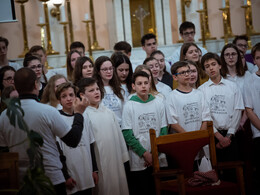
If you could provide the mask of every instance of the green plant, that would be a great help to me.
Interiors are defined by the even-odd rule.
[[[19,190],[18,194],[35,195],[35,194],[39,195],[43,194],[44,195],[52,195],[56,193],[51,182],[49,178],[45,174],[43,163],[43,157],[40,148],[43,144],[43,140],[41,136],[36,132],[34,130],[30,130],[23,118],[24,116],[24,112],[21,106],[20,100],[16,98],[12,98],[4,100],[4,101],[7,106],[7,111],[6,113],[10,121],[10,124],[18,128],[23,131],[27,133],[27,138],[21,142],[15,145],[21,144],[28,140],[29,144],[29,149],[28,147],[27,152],[29,159],[30,164],[28,168],[26,174],[23,179],[23,184]],[[14,146],[9,146],[10,148]]]

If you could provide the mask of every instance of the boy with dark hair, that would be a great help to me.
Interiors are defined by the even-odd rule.
[[[101,194],[99,195],[108,194],[118,194],[127,195],[129,194],[126,176],[124,167],[124,163],[128,161],[129,157],[125,142],[119,125],[116,118],[114,112],[109,109],[101,104],[102,95],[99,87],[96,80],[92,78],[83,78],[78,82],[79,92],[80,95],[88,98],[90,104],[84,113],[84,117],[89,118],[92,126],[93,130],[94,137],[96,141],[94,145],[96,156],[99,173],[99,181],[98,185],[94,188],[95,194]]]
[[[70,51],[75,50],[76,50],[82,55],[80,56],[85,56],[85,47],[83,43],[79,41],[74,41],[76,42],[72,42],[70,46]]]
[[[85,118],[84,123],[83,129],[82,136],[80,143],[76,148],[72,148],[67,146],[62,142],[60,138],[57,138],[57,145],[60,153],[66,157],[66,166],[62,166],[68,168],[70,173],[70,177],[66,178],[64,172],[63,173],[66,180],[67,192],[68,194],[72,194],[76,193],[90,195],[92,194],[92,189],[98,182],[97,166],[96,161],[94,150],[94,142],[95,142],[92,130],[92,127],[88,118]],[[56,93],[56,97],[60,102],[63,108],[59,111],[66,124],[72,125],[75,117],[73,103],[75,100],[77,92],[77,88],[71,83],[67,82],[62,84],[57,88]]]
[[[22,67],[17,63],[10,61],[7,59],[7,54],[9,42],[6,38],[0,36],[0,69],[5,66],[11,66],[16,70],[17,70]]]
[[[220,57],[216,54],[212,53],[206,53],[202,58],[201,62],[202,66],[205,71],[209,76],[209,80],[198,88],[204,93],[206,101],[210,107],[210,111],[212,119],[213,119],[214,131],[216,139],[216,149],[218,161],[231,161],[238,160],[239,155],[238,154],[237,141],[234,135],[240,124],[241,114],[244,107],[242,95],[237,85],[233,82],[223,78],[220,73],[221,65],[221,61]]]
[[[145,34],[141,39],[141,42],[142,48],[146,53],[146,58],[149,57],[150,57],[151,53],[156,50],[157,50],[157,43],[156,36],[154,34],[150,33],[149,34]]]
[[[121,52],[128,56],[129,58],[130,59],[132,48],[130,44],[128,42],[124,41],[119,41],[121,42],[117,42],[114,46],[114,48],[113,48],[115,52]]]
[[[131,194],[155,194],[154,183],[152,173],[152,159],[150,142],[149,133],[149,129],[155,129],[157,136],[167,134],[167,125],[165,113],[165,107],[161,100],[159,100],[150,94],[149,93],[150,88],[149,75],[145,72],[139,71],[134,73],[132,81],[132,87],[136,92],[125,105],[123,110],[122,123],[123,134],[126,142],[129,147],[131,176],[129,189],[132,191]],[[162,154],[160,157],[161,166],[166,166],[167,164],[165,155]]]
[[[245,35],[239,35],[241,36],[236,36],[234,40],[233,39],[233,44],[235,44],[239,50],[243,52],[244,57],[246,56],[246,52],[248,48],[248,37]],[[256,72],[258,70],[257,66],[256,66],[250,62],[246,61],[246,65],[248,69],[249,72],[252,73]]]
[[[244,99],[245,107],[247,115],[251,122],[251,127],[253,134],[253,139],[254,165],[256,169],[255,174],[255,185],[257,189],[258,193],[255,194],[260,194],[260,156],[259,158],[260,150],[260,106],[259,102],[260,98],[260,49],[260,43],[258,43],[252,48],[251,53],[253,57],[254,61],[254,62],[258,68],[258,71],[252,74],[252,77],[248,78],[245,82],[244,89]]]
[[[195,26],[192,22],[186,21],[180,25],[179,30],[180,35],[183,40],[184,43],[189,43],[189,42],[193,43],[196,41],[194,40],[195,34]],[[173,53],[173,55],[168,58],[169,63],[172,65],[176,62],[180,60],[180,56],[181,48],[183,46],[179,46]],[[206,54],[207,52],[207,50],[205,48],[198,46],[202,53],[202,55]]]
[[[171,69],[172,70],[173,80],[177,81],[178,85],[177,89],[172,91],[167,98],[166,102],[167,104],[166,109],[168,122],[171,126],[171,130],[178,133],[183,133],[183,132],[199,130],[199,129],[203,130],[207,129],[207,121],[211,121],[210,112],[208,106],[205,101],[204,95],[201,91],[194,89],[190,86],[190,75],[191,71],[190,70],[189,63],[184,61],[179,61],[174,64]]]

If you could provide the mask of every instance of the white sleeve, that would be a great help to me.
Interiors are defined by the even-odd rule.
[[[211,115],[210,112],[209,106],[206,100],[205,99],[204,95],[201,91],[201,95],[202,109],[202,121],[212,121]]]
[[[241,118],[242,112],[243,111],[239,110],[235,109],[233,113],[231,122],[230,127],[228,130],[228,134],[235,134],[235,133],[239,126]]]
[[[244,104],[241,91],[237,85],[235,89],[235,90],[234,109],[239,110],[244,110]]]
[[[50,123],[51,129],[54,134],[60,138],[64,137],[70,130],[73,127],[68,125],[64,122],[64,120],[61,116],[59,112],[54,107],[48,114],[48,118],[50,119]]]
[[[166,113],[165,105],[164,104],[160,102],[159,106],[160,110],[160,114],[161,124],[161,128],[162,128],[167,126]]]
[[[130,108],[131,104],[131,103],[129,100],[125,105],[123,109],[122,120],[122,130],[125,129],[133,129],[132,122],[133,122],[132,119],[132,113]]]
[[[244,106],[248,108],[253,108],[253,104],[252,97],[253,97],[251,89],[253,88],[250,87],[251,79],[246,79],[244,84],[243,93]]]
[[[169,124],[177,124],[178,122],[178,116],[176,110],[177,110],[175,106],[174,102],[170,96],[168,99],[167,97],[166,104],[166,112],[168,123]]]

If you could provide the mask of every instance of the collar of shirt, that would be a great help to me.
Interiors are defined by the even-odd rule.
[[[223,84],[227,83],[226,82],[226,78],[225,80],[222,76],[221,79],[219,83],[217,84],[211,81],[213,80],[209,79],[208,82],[208,86],[218,85]]]

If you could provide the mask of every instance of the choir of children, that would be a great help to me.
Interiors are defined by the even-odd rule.
[[[25,113],[25,118],[27,123],[38,130],[46,142],[43,147],[44,163],[46,173],[53,183],[57,193],[64,194],[97,194],[102,195],[155,194],[152,172],[152,159],[149,132],[150,127],[155,129],[158,137],[171,133],[178,133],[206,129],[208,121],[213,121],[217,157],[218,161],[232,161],[240,159],[239,149],[236,133],[239,129],[251,131],[242,127],[247,119],[251,121],[253,149],[255,173],[254,178],[255,186],[259,187],[260,163],[260,64],[260,42],[253,47],[251,54],[256,65],[252,74],[243,66],[240,51],[235,44],[229,44],[224,47],[220,55],[208,52],[201,57],[201,49],[194,43],[195,26],[188,22],[181,25],[180,32],[185,41],[182,48],[176,54],[180,59],[172,59],[173,64],[166,62],[164,54],[158,50],[156,36],[152,34],[145,35],[142,39],[142,46],[148,55],[143,64],[133,68],[129,57],[131,53],[131,46],[126,42],[120,42],[115,45],[116,52],[110,58],[105,56],[98,57],[95,62],[84,56],[85,50],[84,45],[80,42],[72,43],[71,50],[67,56],[67,77],[60,75],[55,75],[50,78],[44,90],[45,83],[40,83],[43,70],[42,60],[34,52],[27,54],[24,60],[24,68],[15,73],[15,69],[7,65],[0,72],[0,90],[10,86],[18,91]],[[25,135],[20,132],[21,138],[14,136],[14,128],[10,126],[5,110],[0,116],[0,147],[18,143]],[[20,153],[20,157],[23,162],[28,163],[25,152],[26,144],[12,150]],[[160,163],[162,167],[167,167],[166,155],[160,154]],[[66,161],[60,161],[59,156],[66,156]],[[41,97],[43,91],[42,101],[46,106],[37,102]],[[130,171],[126,170],[126,163],[130,164]],[[165,70],[171,70],[171,74]]]

